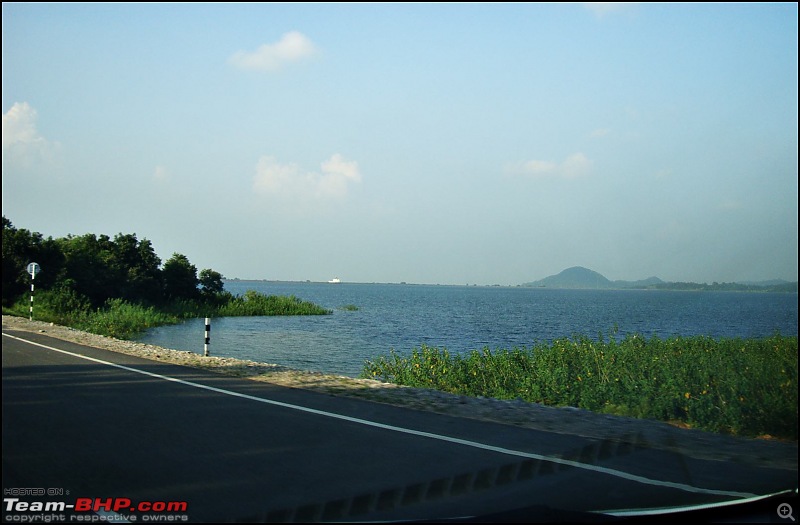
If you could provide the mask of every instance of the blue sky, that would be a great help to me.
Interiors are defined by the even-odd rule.
[[[51,236],[130,233],[151,241],[162,261],[178,251],[199,268],[212,268],[231,278],[296,280],[514,285],[542,278],[572,266],[586,266],[612,279],[640,279],[655,275],[669,281],[722,282],[798,277],[798,4],[3,4],[2,66],[3,132],[2,209],[15,226]]]

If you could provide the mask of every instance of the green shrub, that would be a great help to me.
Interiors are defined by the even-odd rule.
[[[109,299],[103,307],[91,312],[87,312],[72,324],[75,328],[96,334],[123,339],[128,339],[148,328],[169,324],[174,324],[180,321],[177,317],[161,312],[152,307],[146,307],[139,305],[131,304],[120,299]]]
[[[68,285],[38,293],[35,298],[33,319],[69,326],[92,333],[126,339],[132,338],[144,330],[157,326],[179,323],[181,319],[209,317],[236,316],[311,315],[324,315],[332,312],[313,303],[301,300],[294,296],[268,296],[255,291],[248,291],[243,296],[235,297],[227,292],[208,298],[195,299],[177,298],[158,307],[136,304],[120,299],[108,299],[102,307],[93,309],[88,300],[71,289]],[[29,316],[30,302],[21,297],[15,304],[4,309],[4,313],[25,317]]]
[[[666,340],[630,335],[618,342],[614,339],[595,341],[579,336],[521,349],[475,350],[465,355],[451,354],[446,350],[423,345],[405,358],[392,351],[389,356],[366,362],[361,376],[414,387],[431,388],[458,394],[506,399],[516,398],[553,406],[572,406],[605,413],[685,423],[690,426],[711,431],[750,436],[765,434],[797,439],[798,338],[777,335],[761,339],[715,339],[707,337],[674,337]]]
[[[216,316],[260,316],[283,315],[329,315],[331,311],[308,301],[304,301],[294,296],[284,296],[266,295],[249,289],[243,296],[232,297],[230,301],[218,308],[215,313]]]
[[[67,282],[51,289],[40,290],[35,293],[33,303],[30,301],[30,296],[20,298],[9,308],[3,311],[22,317],[28,317],[32,314],[30,308],[33,304],[33,318],[37,320],[70,326],[83,317],[90,309],[90,304],[88,299],[74,291]]]

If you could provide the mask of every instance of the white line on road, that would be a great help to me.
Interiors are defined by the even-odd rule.
[[[282,402],[218,388],[134,368],[82,355],[3,333],[3,336],[53,351],[105,365],[148,376],[226,395],[337,419],[371,427],[433,439],[513,456],[549,462],[604,474],[643,484],[675,489],[693,493],[742,498],[756,497],[756,494],[703,488],[685,484],[647,478],[622,471],[574,461],[522,451],[504,448],[473,441],[391,425]]]

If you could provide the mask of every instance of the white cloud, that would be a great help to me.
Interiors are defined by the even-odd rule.
[[[263,195],[279,196],[295,200],[325,200],[343,197],[347,195],[350,184],[361,182],[361,176],[357,162],[347,160],[341,155],[336,153],[329,159],[321,163],[321,172],[314,171],[304,172],[296,163],[281,163],[271,156],[262,156],[259,160],[256,167],[256,174],[253,179],[253,188],[256,193]]]
[[[34,146],[46,144],[46,140],[40,136],[36,128],[37,112],[26,102],[21,103],[17,102],[3,115],[2,122],[2,146],[3,150],[19,145],[24,146]]]
[[[322,174],[319,179],[317,191],[320,196],[342,196],[346,194],[348,185],[353,182],[357,183],[361,181],[361,177],[357,162],[345,160],[339,153],[333,155],[330,159],[321,164]]]
[[[280,164],[274,157],[268,156],[263,156],[259,159],[256,169],[256,173],[253,183],[253,187],[256,192],[264,194],[277,194],[285,191],[303,184],[298,180],[300,179],[299,168],[294,164]]]
[[[550,177],[555,178],[574,179],[582,176],[588,173],[591,168],[591,161],[582,153],[578,152],[569,156],[561,162],[548,161],[542,160],[532,160],[521,163],[511,168],[512,172],[538,178]]]
[[[532,160],[524,163],[521,167],[524,173],[535,176],[541,176],[554,174],[557,170],[558,166],[555,162],[536,160]]]
[[[25,167],[29,167],[33,164],[40,161],[51,161],[53,156],[61,146],[57,143],[52,143],[41,136],[37,129],[36,122],[38,116],[37,111],[26,102],[17,102],[2,116],[2,147],[4,164],[10,162]]]
[[[575,153],[567,158],[559,167],[559,175],[566,178],[576,178],[588,173],[591,167],[591,163],[585,155],[581,153]]]
[[[264,71],[277,71],[287,64],[300,61],[313,55],[316,51],[314,44],[306,36],[299,32],[293,31],[284,34],[278,42],[261,46],[253,52],[238,51],[229,58],[229,63],[241,69]]]

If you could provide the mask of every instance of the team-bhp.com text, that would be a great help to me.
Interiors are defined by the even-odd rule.
[[[164,522],[189,521],[187,514],[174,514],[187,511],[189,505],[184,501],[144,501],[135,503],[128,498],[77,498],[73,504],[60,501],[22,501],[18,498],[4,498],[4,520],[24,523],[43,522],[127,522],[143,521]],[[128,512],[142,514],[127,514]],[[69,511],[70,515],[64,514]]]

